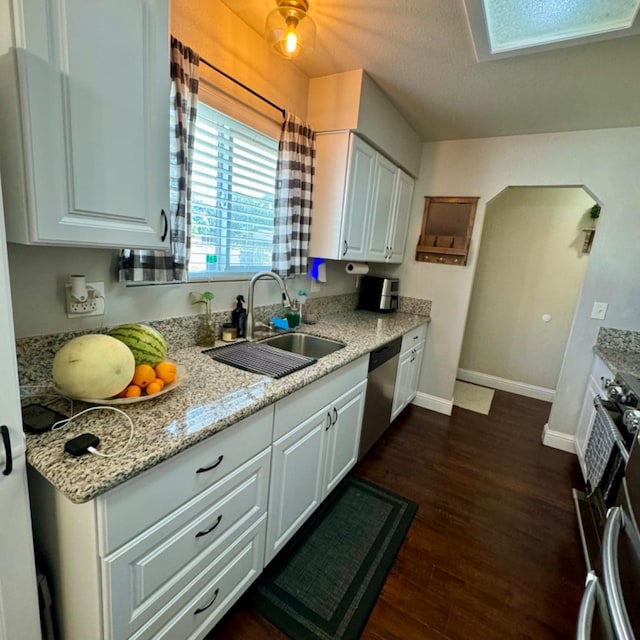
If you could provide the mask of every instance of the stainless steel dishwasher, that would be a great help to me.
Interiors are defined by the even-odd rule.
[[[375,443],[388,427],[390,423],[395,384],[402,338],[397,338],[370,353],[368,380],[363,421],[358,456],[359,461]]]

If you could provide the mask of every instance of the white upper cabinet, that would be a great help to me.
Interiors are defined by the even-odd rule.
[[[169,101],[168,0],[2,0],[0,15],[10,10],[13,18],[12,31],[1,31],[0,166],[4,178],[8,241],[35,244],[168,249],[167,219],[169,212]]]
[[[387,158],[349,130],[317,134],[316,168],[310,250],[310,255],[335,260],[365,260],[373,262],[402,262],[404,249],[413,191],[413,179]]]
[[[382,90],[363,69],[310,79],[307,119],[318,134],[310,254],[315,257],[339,260],[364,260],[372,262],[403,262],[414,181],[410,174],[418,175],[422,148],[421,139]]]
[[[385,262],[390,252],[389,247],[388,231],[392,221],[395,191],[397,182],[398,169],[393,163],[383,156],[377,154],[370,218],[369,240],[367,247],[366,258],[371,261]]]
[[[351,141],[344,199],[345,199],[343,214],[341,218],[341,241],[339,245],[340,257],[345,260],[361,260],[365,258],[368,229],[367,225],[369,210],[372,203],[372,189],[376,157],[375,151],[362,141],[352,136]]]
[[[393,217],[389,220],[388,236],[389,250],[387,261],[391,263],[401,263],[404,257],[415,182],[413,178],[401,170],[398,170],[398,176],[395,193]]]
[[[414,180],[385,157],[378,153],[377,158],[371,209],[370,235],[365,258],[373,262],[384,262],[399,263],[403,260],[414,185]]]

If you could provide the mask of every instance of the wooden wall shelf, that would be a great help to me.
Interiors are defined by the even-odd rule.
[[[416,260],[420,261],[459,265],[466,265],[477,204],[479,197],[441,197],[425,196],[425,202],[421,232],[416,249]]]

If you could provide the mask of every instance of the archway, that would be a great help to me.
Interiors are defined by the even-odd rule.
[[[461,380],[549,401],[553,399],[588,262],[588,255],[585,251],[585,229],[594,225],[589,214],[596,201],[583,187],[528,187],[510,186],[487,203],[482,236],[465,329],[457,378]]]

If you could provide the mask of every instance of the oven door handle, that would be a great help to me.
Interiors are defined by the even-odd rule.
[[[592,625],[596,609],[604,600],[604,593],[597,576],[594,571],[589,571],[587,575],[585,590],[581,602],[578,616],[576,632],[576,640],[591,640]],[[606,637],[611,640],[615,638],[608,613],[605,606],[601,616],[601,621]]]
[[[624,602],[619,572],[618,553],[618,545],[620,536],[623,530],[634,548],[635,553],[640,557],[640,539],[633,529],[631,521],[626,514],[619,506],[610,509],[608,513],[604,532],[602,549],[603,555],[603,569],[605,588],[614,627],[616,631],[616,636],[621,640],[636,640]]]

